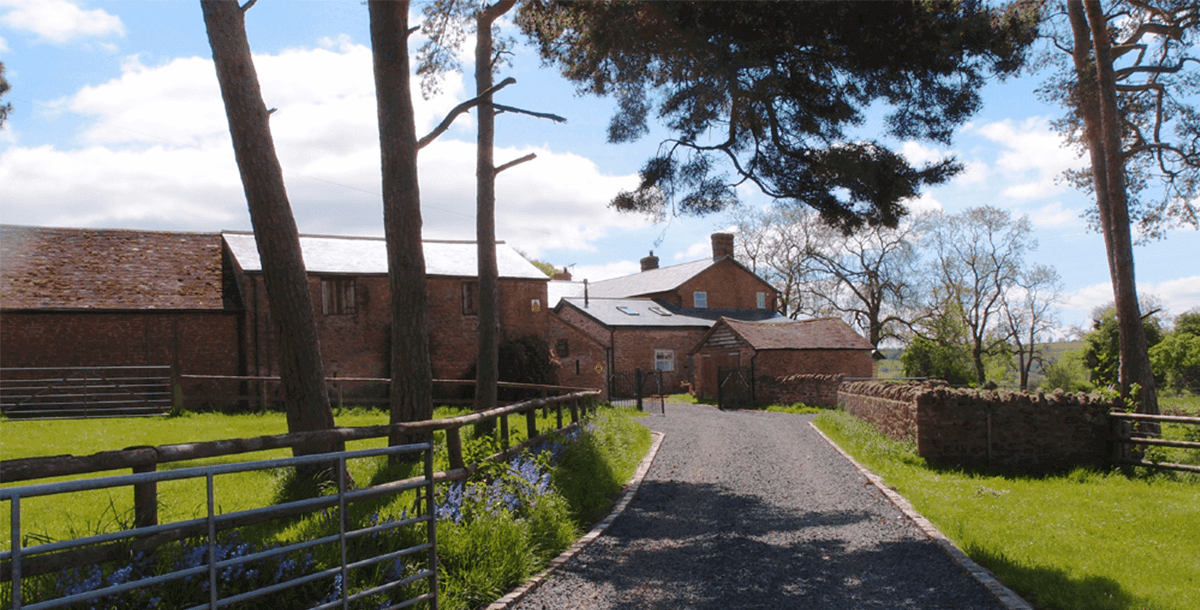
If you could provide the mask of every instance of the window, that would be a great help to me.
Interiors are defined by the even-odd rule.
[[[627,315],[632,316],[639,316],[640,313],[627,306],[617,306],[617,310]]]
[[[673,350],[655,350],[655,370],[660,371],[675,371],[675,358]]]
[[[756,296],[757,298],[756,304],[758,309],[767,309],[767,294],[764,292],[758,292]]]
[[[660,316],[665,317],[670,317],[672,314],[663,309],[659,307],[650,307],[649,310],[654,313]]]
[[[535,313],[541,311],[541,304],[539,299],[531,299],[531,311]]]
[[[356,302],[355,279],[351,277],[327,277],[321,279],[322,310],[324,315],[351,315],[356,313]]]
[[[702,291],[698,291],[693,293],[693,308],[707,308],[707,292]]]
[[[564,358],[569,356],[569,343],[568,339],[558,339],[556,346],[556,353],[560,358]]]
[[[464,316],[477,316],[479,303],[478,298],[478,282],[462,282],[462,311]]]

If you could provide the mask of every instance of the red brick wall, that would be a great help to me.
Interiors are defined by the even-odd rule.
[[[607,376],[608,372],[607,349],[588,335],[570,324],[556,314],[550,313],[547,340],[552,356],[558,363],[558,380],[561,385],[601,390],[603,397],[607,398]],[[566,340],[567,356],[561,358],[557,352],[558,341]]]
[[[309,285],[315,308],[323,360],[327,376],[388,377],[390,369],[388,360],[390,337],[390,290],[387,276],[355,276],[355,310],[354,314],[328,315],[323,314],[321,277],[311,275]],[[434,378],[456,379],[465,377],[476,359],[478,316],[463,314],[463,283],[471,280],[447,277],[431,277],[427,279],[431,356]],[[499,284],[500,341],[532,334],[544,338],[548,325],[545,280],[502,279]],[[253,370],[256,362],[261,375],[277,374],[272,330],[268,321],[266,295],[259,275],[247,275],[242,283],[247,305],[247,341]],[[256,305],[261,308],[256,317],[254,310]],[[534,312],[533,300],[539,301]]]
[[[841,375],[847,377],[873,377],[873,363],[868,350],[835,350],[831,349],[815,350],[771,350],[760,352],[755,362],[755,375],[779,377],[800,374],[818,374]]]
[[[723,260],[712,266],[683,284],[677,290],[678,295],[673,301],[685,308],[694,307],[693,299],[695,291],[707,292],[707,307],[711,309],[720,308],[755,309],[757,305],[757,292],[767,292],[766,310],[775,310],[774,291],[769,285],[730,260]]]
[[[1034,394],[948,388],[943,384],[895,384],[876,382],[844,383],[839,392],[839,402],[847,412],[874,424],[887,436],[915,440],[920,455],[933,462],[962,467],[988,467],[1031,472],[1042,472],[1067,469],[1077,466],[1101,466],[1107,461],[1108,414],[1115,406],[1112,401],[1094,395],[1038,392]]]
[[[237,312],[43,312],[5,311],[0,316],[0,367],[140,366],[149,365],[173,365],[184,374],[238,375]]]
[[[632,376],[639,367],[644,372],[655,371],[655,350],[673,350],[675,358],[675,370],[663,372],[663,385],[666,393],[676,393],[685,392],[688,388],[682,384],[693,382],[692,360],[689,354],[708,330],[703,328],[663,329],[635,328],[620,328],[615,330],[613,337],[613,371]]]

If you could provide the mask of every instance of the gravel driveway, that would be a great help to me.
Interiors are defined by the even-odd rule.
[[[707,405],[669,405],[666,416],[641,419],[650,429],[665,433],[665,439],[636,497],[604,534],[563,566],[513,608],[523,609],[626,609],[835,608],[1004,609],[1002,604],[937,546],[808,425],[813,416],[744,411],[723,412]]]

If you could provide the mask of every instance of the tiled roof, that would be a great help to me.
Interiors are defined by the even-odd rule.
[[[127,310],[133,309],[196,310],[223,309],[221,236],[217,234],[29,227],[0,225],[0,307],[8,309],[94,309]]]
[[[624,298],[654,294],[673,290],[716,263],[712,258],[650,270],[627,276],[591,283],[589,287],[589,296],[601,298]]]
[[[308,236],[302,235],[300,239],[306,269],[309,273],[387,275],[386,241],[382,238],[325,236]],[[477,277],[478,273],[476,242],[423,241],[427,276]],[[548,276],[508,245],[498,241],[496,248],[499,277],[509,278],[550,280]],[[237,261],[244,271],[261,272],[261,265],[253,233],[225,232],[223,235]]]
[[[756,350],[789,349],[841,349],[870,350],[874,347],[846,323],[836,318],[826,318],[779,323],[749,322],[726,318],[722,321],[739,335]]]

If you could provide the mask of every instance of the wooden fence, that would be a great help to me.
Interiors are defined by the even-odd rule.
[[[158,464],[243,454],[279,448],[293,448],[317,442],[339,442],[407,435],[431,438],[434,431],[443,430],[451,468],[433,475],[436,482],[465,479],[478,468],[479,463],[465,465],[460,431],[465,426],[498,419],[502,450],[486,460],[504,460],[547,439],[550,434],[577,426],[583,413],[596,407],[600,393],[593,390],[515,404],[446,419],[288,434],[149,447],[135,447],[83,456],[70,455],[4,460],[0,462],[0,484],[128,469],[135,474],[156,471]],[[79,551],[32,558],[23,568],[25,575],[42,574],[114,559],[130,551],[127,545],[94,546]],[[156,483],[134,484],[134,527],[151,527],[158,524]],[[204,533],[185,527],[157,534],[141,545],[149,549],[167,542],[195,536]],[[510,446],[509,420],[510,415],[524,415],[528,440],[515,447]],[[263,511],[230,523],[226,527],[239,527],[289,516],[281,511]],[[550,409],[555,410],[555,430],[540,435],[537,425],[537,412],[540,408],[547,416]],[[10,565],[0,563],[0,580],[11,579]],[[565,425],[564,409],[569,413],[570,423]],[[397,482],[375,487],[383,488],[405,482]]]
[[[172,405],[172,366],[97,366],[93,367],[21,368],[0,368],[0,410],[6,417],[38,419],[70,418],[123,417],[167,414]]]
[[[1173,440],[1159,438],[1146,429],[1140,429],[1136,424],[1148,422],[1200,425],[1200,417],[1115,412],[1108,414],[1113,423],[1114,463],[1200,473],[1200,466],[1188,464],[1149,461],[1135,457],[1139,449],[1149,446],[1158,446],[1200,450],[1200,442]]]

